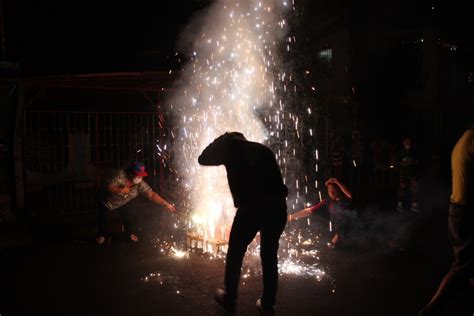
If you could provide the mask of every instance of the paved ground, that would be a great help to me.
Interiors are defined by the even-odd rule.
[[[0,250],[0,311],[1,315],[219,315],[223,314],[212,299],[214,289],[222,284],[224,263],[220,259],[211,260],[196,253],[191,253],[188,258],[176,258],[161,254],[154,242],[148,242],[145,237],[138,245],[116,239],[104,247],[99,247],[91,242],[91,237],[87,232],[81,232],[74,224],[56,229],[44,226],[32,231],[29,242],[13,243]],[[434,190],[428,197],[436,205],[431,205],[421,214],[396,214],[393,210],[363,218],[370,223],[361,227],[362,232],[355,237],[364,240],[357,247],[338,249],[321,248],[321,263],[331,277],[320,282],[313,278],[295,275],[283,275],[280,279],[277,315],[417,315],[418,310],[425,304],[449,265],[450,258],[446,237],[446,205],[437,201]],[[238,308],[238,315],[257,315],[254,304],[260,293],[261,279],[257,274],[243,280]],[[387,237],[396,235],[398,227],[404,238],[398,238],[405,250],[386,248]],[[466,304],[463,312],[451,310],[444,315],[473,315],[474,307]],[[466,291],[453,304],[463,299],[474,297],[473,292]]]

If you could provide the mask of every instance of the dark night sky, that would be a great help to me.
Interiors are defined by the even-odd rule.
[[[46,0],[42,1],[26,0],[3,0],[6,35],[7,59],[16,62],[20,62],[23,75],[78,73],[115,71],[132,71],[166,69],[171,65],[165,58],[175,52],[178,35],[189,20],[193,13],[209,4],[211,0],[190,0],[126,2],[72,1]],[[354,1],[321,1],[299,0],[299,7],[306,6],[305,13],[307,17],[330,6],[338,5],[351,7],[355,23],[389,23],[411,27],[419,25],[434,25],[461,41],[472,38],[474,24],[471,13],[465,6],[459,5],[454,1],[437,4],[438,1],[394,1],[390,3],[372,1],[354,4]],[[432,3],[436,8],[435,12],[430,11]]]
[[[141,4],[134,2],[121,3],[115,2],[106,4],[101,1],[37,1],[16,0],[4,2],[7,54],[8,60],[20,62],[24,74],[69,73],[76,73],[137,70],[145,64],[153,68],[162,68],[167,65],[162,60],[176,50],[176,40],[180,31],[195,11],[205,6],[207,1],[199,0],[151,1]]]

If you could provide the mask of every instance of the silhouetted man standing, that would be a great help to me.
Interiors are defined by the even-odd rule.
[[[274,153],[264,145],[246,140],[243,134],[236,132],[222,134],[203,151],[198,160],[201,165],[215,166],[222,165],[226,166],[228,180],[235,207],[238,208],[231,228],[225,271],[225,290],[217,289],[215,299],[226,311],[234,311],[242,263],[247,247],[259,231],[262,244],[260,245],[264,288],[262,298],[257,300],[257,308],[262,312],[272,312],[275,304],[278,281],[277,255],[279,244],[279,239],[285,227],[287,218],[286,205],[287,188],[283,182],[280,170],[277,164]]]

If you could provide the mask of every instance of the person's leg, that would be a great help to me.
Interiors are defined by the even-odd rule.
[[[448,222],[449,238],[454,255],[454,261],[451,269],[443,278],[436,292],[428,304],[419,315],[430,315],[431,311],[440,309],[450,295],[454,294],[467,283],[472,280],[472,276],[474,273],[474,233],[473,228],[474,216],[472,213],[472,208],[468,209],[465,206],[450,204]]]
[[[261,245],[260,254],[262,263],[263,277],[263,282],[264,286],[261,301],[262,307],[271,308],[276,304],[276,296],[278,285],[278,259],[277,254],[279,246],[279,239],[285,227],[287,218],[286,213],[286,208],[284,209],[278,205],[270,214],[266,216],[265,222],[260,232],[261,238]]]
[[[397,210],[402,211],[404,210],[403,203],[405,198],[405,194],[407,185],[407,178],[404,174],[400,173],[399,178],[398,200]]]
[[[462,280],[459,275],[453,272],[454,271],[449,271],[443,278],[439,285],[437,290],[428,304],[424,309],[425,313],[439,311],[441,307],[442,302],[448,297],[448,295],[456,289]]]
[[[255,215],[247,210],[238,209],[232,225],[229,239],[228,250],[226,258],[225,274],[224,281],[227,298],[230,302],[234,302],[237,298],[242,262],[248,246],[253,239],[260,228],[260,223],[255,219]]]
[[[333,246],[340,245],[341,241],[344,241],[345,236],[347,229],[348,231],[349,222],[348,218],[349,214],[349,211],[345,210],[338,210],[331,214],[332,229],[334,234],[332,239],[331,242]]]
[[[418,185],[416,177],[410,177],[410,181],[411,201],[412,201],[411,206],[411,210],[417,212],[415,211],[420,211],[419,208],[417,201]]]
[[[117,209],[119,213],[125,228],[125,233],[129,236],[132,241],[138,241],[138,237],[136,235],[137,231],[136,222],[136,214],[135,216],[136,209],[135,204],[132,199],[132,201]]]
[[[98,204],[98,218],[97,216],[98,222],[98,238],[104,237],[104,241],[108,234],[107,223],[107,212],[108,210],[103,203],[99,201]]]
[[[411,197],[412,203],[417,203],[418,184],[416,177],[412,177],[411,176],[410,181]]]

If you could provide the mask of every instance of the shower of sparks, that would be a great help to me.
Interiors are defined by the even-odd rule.
[[[284,17],[291,6],[276,0],[235,0],[231,1],[217,1],[208,13],[210,17],[203,26],[195,42],[191,61],[183,71],[183,85],[171,100],[179,125],[175,147],[177,168],[182,178],[185,191],[184,208],[191,213],[191,228],[207,239],[220,240],[227,237],[234,212],[234,208],[228,186],[224,167],[216,168],[206,168],[198,165],[197,158],[204,148],[223,132],[240,131],[250,140],[265,143],[274,150],[286,183],[293,192],[288,201],[292,210],[303,206],[303,199],[299,197],[301,187],[293,188],[301,175],[295,176],[296,170],[301,171],[299,159],[303,151],[297,139],[304,133],[298,116],[292,113],[290,100],[296,84],[291,72],[286,71],[280,58],[282,48],[294,42],[294,37],[286,37],[288,24]],[[307,133],[313,134],[312,129],[307,129]]]
[[[306,276],[315,277],[319,282],[325,275],[325,271],[315,265],[302,264],[297,261],[286,258],[283,262],[279,263],[279,274],[287,274],[302,275]]]
[[[318,177],[319,153],[317,149],[305,148],[304,142],[310,141],[317,136],[317,130],[312,126],[305,126],[305,122],[313,116],[311,107],[296,102],[299,90],[296,81],[297,75],[285,64],[296,40],[295,36],[288,36],[288,22],[286,18],[291,11],[296,11],[294,1],[268,0],[217,0],[208,11],[201,29],[195,31],[198,35],[194,41],[190,61],[183,70],[182,83],[170,100],[170,105],[176,116],[177,130],[171,131],[174,142],[176,176],[183,190],[180,208],[190,214],[185,226],[190,234],[187,246],[192,249],[201,249],[203,253],[211,254],[211,258],[223,258],[226,247],[217,247],[228,239],[230,228],[235,211],[224,168],[198,166],[197,159],[202,150],[216,138],[225,132],[236,131],[242,132],[248,140],[264,143],[274,151],[284,179],[290,193],[287,199],[289,213],[305,208],[308,194],[313,194],[310,200],[322,199],[320,191],[313,191],[312,181]],[[317,262],[306,263],[298,258],[303,257],[319,260],[317,249],[302,249],[308,247],[316,247],[316,243],[301,234],[294,240],[292,231],[281,238],[289,245],[279,252],[281,273],[314,276],[320,279],[326,274]],[[307,153],[315,159],[315,177],[305,175],[302,158]],[[160,247],[161,252],[177,258],[187,256],[186,252],[179,250],[165,242]],[[317,93],[316,87],[308,87],[312,93]],[[250,254],[259,254],[259,249],[255,248]],[[243,274],[246,279],[251,274]],[[317,179],[314,186],[318,189]]]
[[[140,278],[144,283],[147,283],[158,284],[169,291],[177,294],[181,294],[180,293],[179,287],[181,286],[181,282],[179,277],[177,276],[161,272],[154,272]]]

